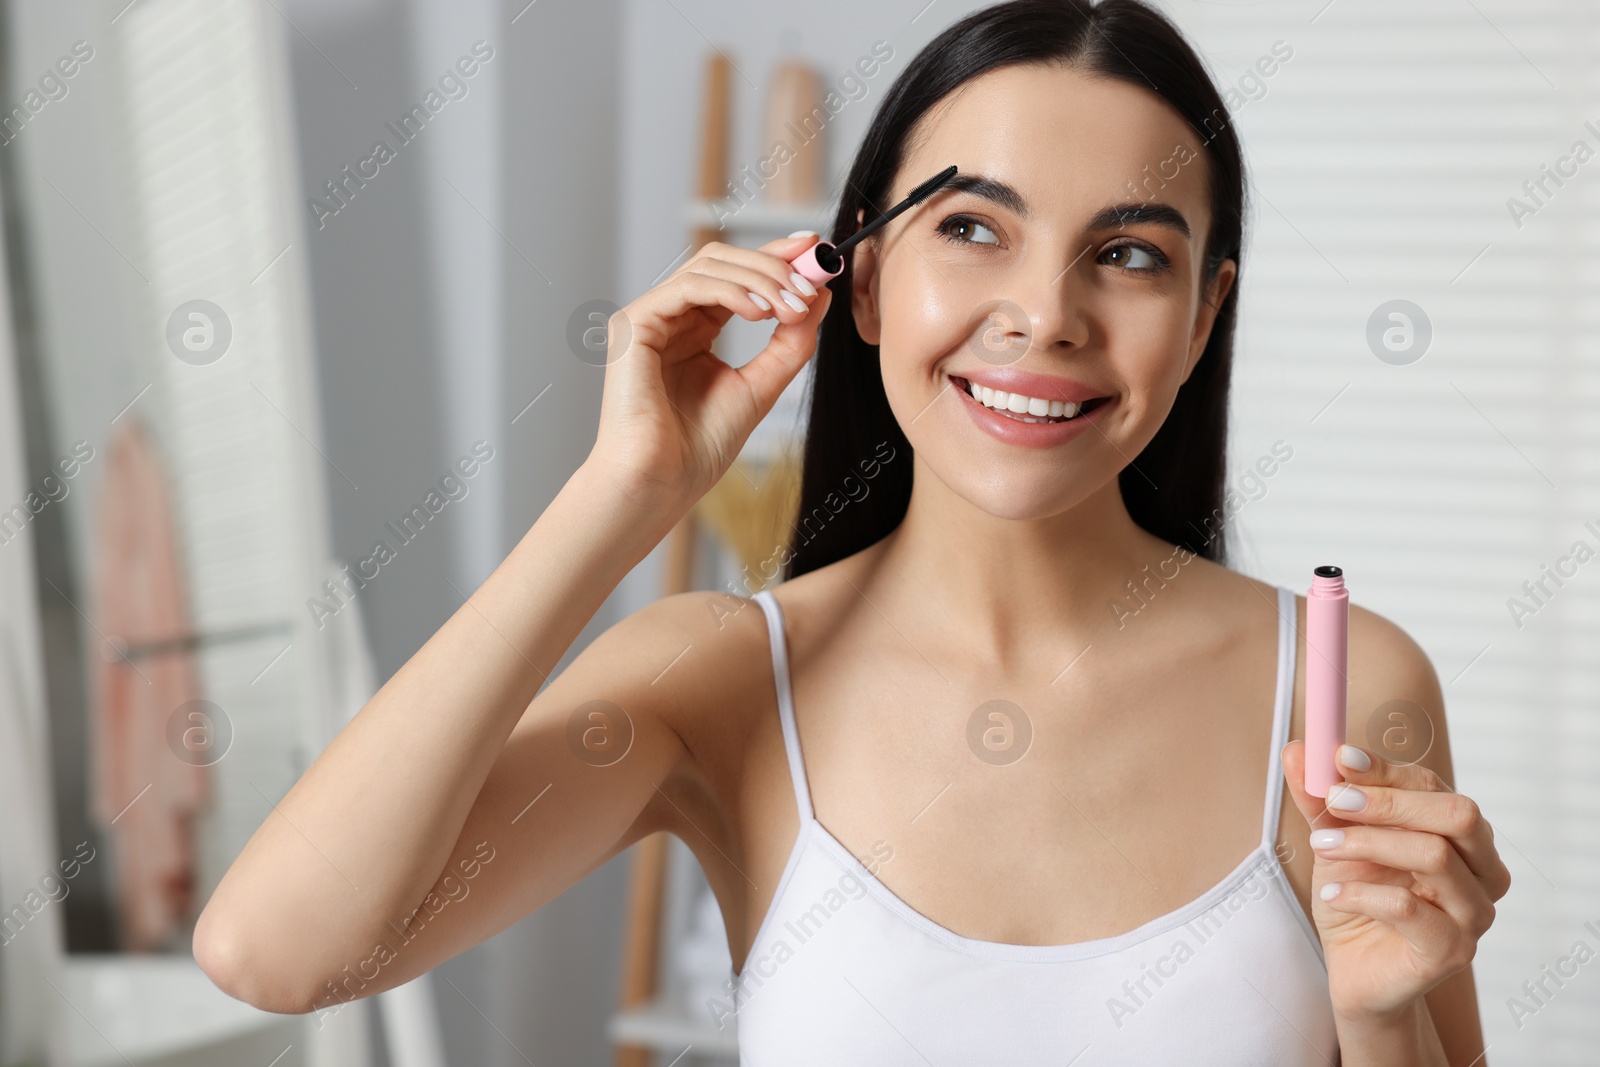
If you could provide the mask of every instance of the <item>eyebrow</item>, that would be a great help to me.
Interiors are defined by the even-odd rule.
[[[1017,215],[1025,218],[1030,215],[1030,209],[1024,197],[1012,186],[1005,182],[978,174],[959,172],[946,182],[944,188],[955,191],[966,192],[997,204]]]
[[[1130,202],[1107,207],[1096,213],[1088,225],[1091,230],[1107,229],[1144,223],[1162,226],[1173,230],[1187,240],[1191,235],[1191,229],[1184,215],[1171,205],[1157,202]]]
[[[1187,240],[1193,233],[1184,215],[1170,204],[1156,202],[1127,202],[1102,208],[1089,221],[1088,230],[1101,230],[1140,224],[1153,224],[1171,229]],[[974,173],[958,173],[946,182],[944,189],[971,194],[994,203],[1023,218],[1030,217],[1031,210],[1025,198],[1009,183]]]

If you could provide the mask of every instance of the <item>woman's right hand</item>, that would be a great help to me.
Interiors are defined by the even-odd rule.
[[[687,508],[715,484],[729,468],[753,429],[815,350],[817,330],[832,300],[829,288],[818,290],[792,270],[788,263],[819,239],[815,233],[806,232],[749,249],[712,241],[662,282],[613,314],[608,324],[608,350],[598,435],[589,463],[613,478],[630,494],[653,505]],[[731,315],[751,321],[773,318],[778,322],[768,345],[747,364],[734,369],[713,353],[710,346]]]

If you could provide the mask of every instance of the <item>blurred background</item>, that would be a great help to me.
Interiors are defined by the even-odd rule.
[[[0,1066],[732,1063],[733,1036],[704,1010],[730,968],[719,915],[686,848],[658,836],[621,856],[536,914],[410,985],[320,1016],[268,1016],[217,992],[188,955],[193,918],[235,854],[330,737],[491,571],[589,451],[599,404],[606,314],[651,286],[708,238],[754,245],[803,227],[825,231],[841,176],[880,97],[923,43],[977,5],[948,0],[788,5],[710,0],[8,0],[0,5],[0,198],[5,253],[0,328]],[[1403,625],[1426,649],[1446,690],[1459,788],[1482,803],[1516,881],[1474,963],[1491,1063],[1594,1064],[1600,1041],[1600,663],[1600,118],[1600,18],[1589,0],[1165,0],[1206,60],[1241,130],[1251,176],[1232,440],[1234,568],[1303,591],[1313,565],[1337,558],[1358,602]],[[738,470],[609,600],[577,645],[667,590],[735,586],[788,507],[804,375],[753,437]],[[1375,746],[1414,751],[1430,742],[1426,724],[1400,714]],[[737,364],[761,346],[761,329],[734,319],[718,351]]]

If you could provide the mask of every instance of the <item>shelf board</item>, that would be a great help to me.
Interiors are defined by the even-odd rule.
[[[70,954],[64,958],[61,976],[63,996],[73,1010],[61,1011],[67,1061],[77,1067],[119,1067],[186,1062],[256,1062],[259,1055],[281,1054],[286,1044],[302,1043],[304,1018],[263,1012],[220,991],[190,957],[158,954]],[[282,1063],[303,1063],[298,1053]]]
[[[679,1053],[687,1046],[692,1046],[698,1055],[724,1057],[736,1061],[738,1057],[737,1021],[720,1030],[704,1015],[694,1016],[683,1002],[677,998],[659,997],[639,1007],[614,1012],[608,1025],[608,1034],[613,1044],[645,1047],[673,1054]]]
[[[825,234],[831,223],[829,203],[801,204],[771,204],[723,199],[719,200],[692,200],[687,206],[685,221],[692,227],[720,228],[729,233],[774,232],[785,234],[804,228]]]

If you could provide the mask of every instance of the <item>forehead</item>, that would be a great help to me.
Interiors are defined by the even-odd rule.
[[[966,83],[923,116],[889,198],[891,203],[918,183],[953,163],[961,171],[999,180],[1017,188],[1041,222],[1080,221],[1108,204],[1152,199],[1174,205],[1189,219],[1196,240],[1202,239],[1209,212],[1203,139],[1175,110],[1150,91],[1128,83],[1061,66],[1017,65],[991,71]]]

